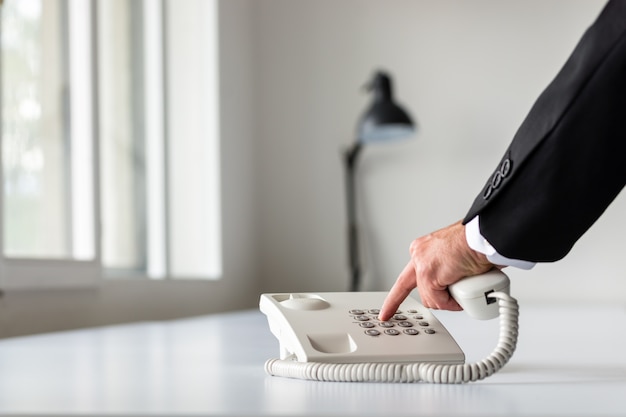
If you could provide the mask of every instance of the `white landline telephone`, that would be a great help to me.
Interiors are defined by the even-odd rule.
[[[501,321],[499,341],[491,355],[479,362],[465,365],[465,355],[453,338],[430,310],[411,297],[407,297],[391,320],[383,322],[378,319],[379,309],[387,293],[379,292],[272,293],[260,295],[260,309],[267,317],[270,329],[280,343],[280,359],[269,359],[265,365],[266,372],[271,375],[312,380],[358,382],[409,382],[458,383],[480,380],[495,373],[507,363],[516,348],[518,329],[518,302],[509,295],[510,282],[507,276],[499,270],[493,270],[484,274],[464,279],[449,287],[450,293],[471,317],[484,320],[499,317]]]

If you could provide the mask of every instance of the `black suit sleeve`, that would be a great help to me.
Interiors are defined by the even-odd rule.
[[[611,0],[604,8],[592,26],[588,29],[559,73],[537,100],[516,134],[497,167],[465,217],[464,224],[479,214],[481,233],[496,249],[500,254],[509,258],[540,262],[555,261],[565,256],[576,242],[598,218],[618,194],[626,182],[626,1]]]

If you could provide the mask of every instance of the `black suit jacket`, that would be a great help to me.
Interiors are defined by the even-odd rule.
[[[626,182],[626,0],[610,0],[591,27],[587,30],[560,72],[539,97],[517,132],[496,169],[466,215],[464,224],[479,214],[481,234],[505,257],[538,262],[554,261],[562,258],[597,219],[618,194]]]

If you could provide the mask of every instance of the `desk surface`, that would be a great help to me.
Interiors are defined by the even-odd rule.
[[[269,331],[265,317],[256,311],[237,312],[168,322],[148,322],[0,340],[0,414],[39,415],[228,415],[245,416],[249,415],[426,416],[626,416],[626,309],[622,307],[525,307],[521,305],[520,339],[517,351],[505,368],[488,379],[464,385],[346,383],[313,382],[266,376],[263,369],[264,360],[278,355],[278,344]],[[498,320],[485,322],[472,320],[463,313],[438,312],[437,316],[457,339],[470,362],[488,354],[497,341]]]

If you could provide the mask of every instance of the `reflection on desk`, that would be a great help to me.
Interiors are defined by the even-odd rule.
[[[521,305],[520,342],[511,362],[499,373],[480,382],[460,385],[344,383],[313,382],[266,376],[263,369],[264,360],[278,356],[278,343],[270,332],[264,316],[256,311],[235,312],[167,322],[147,322],[0,340],[0,413],[30,415],[238,415],[316,415],[358,416],[369,415],[399,416],[512,415],[533,416],[557,415],[568,416],[587,415],[626,416],[626,310],[622,307],[542,307]],[[490,352],[497,341],[498,320],[484,322],[470,319],[464,313],[436,312],[439,318],[458,341],[469,361],[478,360]]]

